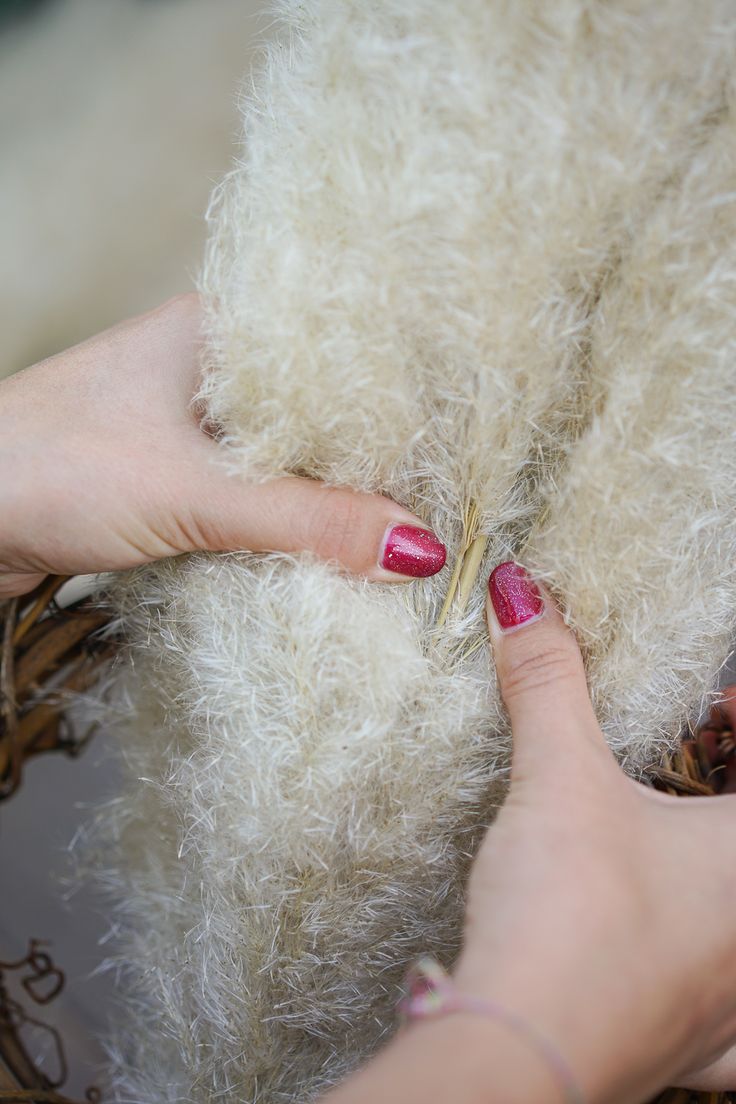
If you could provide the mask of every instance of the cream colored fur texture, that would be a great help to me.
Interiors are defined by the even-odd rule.
[[[449,565],[438,577],[404,586],[369,585],[304,556],[200,556],[136,572],[116,594],[132,650],[117,690],[131,783],[114,807],[117,836],[108,864],[126,934],[128,1012],[117,1040],[119,1099],[140,1103],[309,1101],[372,1051],[391,1029],[398,984],[408,961],[425,949],[450,962],[458,947],[464,878],[475,847],[504,793],[509,737],[494,683],[482,611],[487,573],[501,558],[519,557],[550,583],[582,641],[599,718],[623,765],[634,774],[672,743],[712,690],[733,634],[736,609],[736,386],[736,138],[732,78],[736,19],[731,1],[650,0],[294,0],[281,5],[284,26],[246,110],[243,159],[215,196],[203,286],[209,305],[206,404],[223,434],[223,461],[258,478],[291,471],[390,495],[417,512],[449,545]],[[487,539],[480,572],[438,628],[453,565],[474,532]]]

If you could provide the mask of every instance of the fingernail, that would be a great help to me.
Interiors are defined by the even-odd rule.
[[[544,613],[544,602],[538,589],[525,569],[511,560],[497,566],[489,577],[489,593],[498,624],[502,631],[508,631],[539,618]]]
[[[439,572],[446,562],[446,548],[431,531],[410,525],[400,524],[389,528],[385,536],[379,561],[381,567],[389,571],[413,577],[429,577]]]

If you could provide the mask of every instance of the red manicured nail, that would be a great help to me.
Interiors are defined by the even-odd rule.
[[[507,561],[497,566],[491,574],[489,580],[489,591],[495,614],[500,628],[505,631],[515,628],[540,617],[544,610],[544,602],[538,589],[525,569],[514,561]]]
[[[431,531],[410,525],[400,524],[390,528],[386,535],[380,560],[380,566],[389,571],[413,577],[429,577],[439,572],[446,562],[446,548]]]

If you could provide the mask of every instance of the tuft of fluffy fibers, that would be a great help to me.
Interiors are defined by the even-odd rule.
[[[550,583],[582,641],[598,716],[622,763],[635,774],[670,745],[713,690],[736,620],[736,387],[736,124],[732,68],[736,21],[730,0],[660,4],[635,0],[290,0],[279,5],[284,27],[245,110],[243,159],[216,193],[203,287],[209,306],[207,365],[202,397],[223,438],[223,461],[257,479],[292,472],[391,495],[423,518],[448,543],[450,566],[438,576],[403,586],[368,585],[308,556],[201,555],[140,570],[121,581],[114,596],[131,645],[116,685],[131,783],[106,815],[115,837],[105,858],[124,930],[128,1004],[117,1038],[117,1099],[137,1102],[310,1101],[373,1051],[392,1029],[398,985],[408,961],[426,949],[450,964],[459,946],[463,885],[470,858],[504,793],[509,737],[489,660],[482,610],[487,572],[502,558],[519,557]],[[447,602],[452,566],[470,546],[457,594]]]

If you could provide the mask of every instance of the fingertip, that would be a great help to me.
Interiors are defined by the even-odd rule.
[[[491,639],[499,662],[510,663],[515,656],[542,652],[548,649],[565,648],[580,658],[577,644],[549,590],[526,568],[515,561],[505,561],[495,567],[489,576],[486,600],[486,612]]]
[[[506,561],[495,568],[488,580],[487,616],[500,692],[512,723],[516,758],[530,749],[536,754],[540,733],[544,733],[546,742],[561,743],[572,749],[578,746],[577,735],[583,728],[596,733],[596,742],[602,742],[589,697],[581,653],[573,634],[566,624],[552,596],[523,566],[512,561]]]
[[[527,630],[541,624],[545,630],[549,627],[567,636],[571,635],[556,601],[545,584],[528,569],[515,561],[504,561],[493,569],[488,580],[485,608],[491,643],[520,635],[527,636]]]
[[[419,520],[407,514],[407,520],[389,520],[379,542],[377,559],[372,576],[375,581],[408,582],[418,578],[432,577],[441,571],[447,561],[447,548],[433,531],[423,526]]]
[[[538,621],[545,615],[546,609],[545,599],[538,585],[529,572],[521,565],[513,561],[504,561],[496,566],[489,576],[486,605],[489,628],[494,636],[504,636],[517,631]]]

